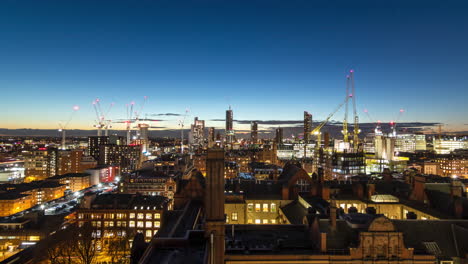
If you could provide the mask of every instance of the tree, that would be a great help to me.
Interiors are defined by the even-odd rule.
[[[73,231],[75,240],[75,251],[81,264],[91,264],[96,255],[96,243],[94,238],[94,234],[96,234],[95,230],[89,222],[85,222],[82,227],[73,227]]]
[[[130,245],[129,241],[134,235],[134,230],[126,228],[120,229],[119,227],[118,231],[114,231],[115,236],[109,240],[107,247],[107,254],[110,258],[110,264],[125,264],[129,262],[128,255],[130,255]]]

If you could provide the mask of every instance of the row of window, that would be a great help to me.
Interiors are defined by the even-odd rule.
[[[97,231],[93,231],[92,236],[95,238],[101,238],[101,234],[104,238],[110,238],[116,236],[125,236],[127,232],[123,231],[119,231],[113,232],[115,231],[109,231],[105,230],[101,233],[101,230],[95,230]],[[138,233],[144,233],[146,237],[151,237],[157,233],[159,231],[157,230],[145,230],[145,232],[142,231],[144,230],[137,230]]]
[[[256,203],[255,206],[255,212],[275,212],[277,211],[277,207],[275,203],[267,204],[268,203],[259,204],[261,203]],[[247,206],[248,212],[254,212],[254,205],[253,203],[249,203]]]
[[[85,215],[81,213],[79,214],[78,215],[78,219],[83,219],[83,217],[94,219],[126,219],[128,214],[124,213],[119,213],[113,214],[115,213],[99,214],[95,214]],[[129,213],[128,215],[129,219],[148,219],[146,220],[153,219],[160,219],[162,214],[158,213]]]
[[[103,227],[107,228],[112,227],[127,227],[127,222],[125,221],[91,221],[91,226],[99,228]],[[160,226],[160,221],[129,221],[128,223],[128,227],[135,227],[135,226],[139,228],[159,228]],[[79,222],[79,226],[83,226],[83,222]]]
[[[275,224],[277,223],[276,219],[255,219],[255,221],[252,219],[248,219],[247,222],[247,224],[254,224],[252,223],[259,224]]]

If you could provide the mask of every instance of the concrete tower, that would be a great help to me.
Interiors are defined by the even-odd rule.
[[[209,258],[208,263],[214,263],[219,264],[224,262],[225,240],[224,241],[225,233],[225,222],[224,203],[225,199],[224,194],[224,149],[209,149],[207,153],[206,167],[207,171],[206,180],[205,209],[206,213],[205,230],[205,235],[208,240],[209,252]]]
[[[254,120],[251,124],[251,140],[253,144],[257,144],[258,142],[258,123],[255,121]]]
[[[232,144],[234,140],[233,120],[233,112],[231,108],[231,107],[228,108],[230,109],[226,111],[226,128],[225,126],[226,142],[228,144]]]
[[[306,144],[310,143],[310,137],[311,137],[310,133],[312,130],[312,114],[311,114],[306,111],[304,111],[304,141]]]

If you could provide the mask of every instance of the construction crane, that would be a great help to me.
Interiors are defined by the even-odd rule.
[[[393,138],[394,137],[396,137],[396,128],[397,124],[400,120],[405,111],[404,109],[400,109],[399,112],[399,113],[396,119],[391,121],[390,124]]]
[[[189,109],[186,109],[185,113],[182,119],[180,120],[179,121],[179,125],[181,129],[181,154],[183,154],[184,150],[184,125],[189,112]]]
[[[98,136],[102,136],[102,129],[106,130],[105,131],[105,136],[108,136],[108,130],[111,126],[111,120],[105,119],[108,118],[108,115],[114,104],[112,102],[106,112],[103,111],[100,104],[100,100],[101,99],[97,98],[92,102],[96,115],[96,124],[94,125],[97,129],[97,134]]]
[[[320,124],[316,127],[310,132],[311,135],[315,135],[317,138],[317,148],[320,148],[321,144],[321,134],[320,130],[324,127],[333,116],[336,112],[338,112],[345,103],[347,103],[348,97],[346,97],[344,101],[337,106],[333,112],[329,114],[327,118]]]
[[[59,123],[59,132],[61,132],[62,137],[60,150],[61,149],[64,150],[66,149],[65,142],[66,144],[66,129],[73,118],[73,117],[78,109],[79,111],[79,106],[75,105],[74,107],[73,105],[73,110],[68,119],[65,123]]]
[[[350,77],[348,74],[346,77],[346,85],[345,104],[345,114],[343,122],[343,128],[341,132],[342,132],[343,136],[343,141],[345,142],[349,142],[348,122],[348,101],[349,91],[350,81]]]
[[[123,122],[126,123],[127,139],[127,145],[130,144],[131,140],[131,131],[132,127],[131,125],[132,123],[136,123],[139,121],[139,117],[143,110],[145,105],[148,98],[147,96],[144,96],[144,99],[138,111],[134,111],[135,102],[133,100],[130,104],[126,104],[127,115],[127,119]]]
[[[355,150],[358,150],[359,146],[359,135],[361,131],[359,128],[359,120],[356,108],[356,97],[354,81],[354,70],[350,70],[350,80],[352,92],[351,91],[350,97],[352,98],[353,104],[354,123],[353,134],[353,145]]]

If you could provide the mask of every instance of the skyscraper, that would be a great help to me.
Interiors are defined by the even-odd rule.
[[[311,114],[306,111],[304,111],[304,141],[306,144],[310,143],[310,137],[311,137],[310,133],[312,129],[312,114]]]
[[[253,144],[257,144],[258,142],[258,123],[255,121],[254,120],[251,124],[251,140]]]
[[[232,144],[234,139],[233,120],[233,112],[231,108],[231,107],[228,108],[230,109],[226,111],[226,126],[225,130],[226,138],[226,143],[228,144]]]
[[[208,148],[212,148],[215,144],[216,141],[215,136],[215,129],[214,127],[210,127],[208,133]]]
[[[198,117],[195,117],[194,122],[191,126],[191,128],[189,138],[189,142],[192,148],[203,148],[205,145],[204,131],[205,127],[205,121],[203,120],[199,120]]]
[[[107,136],[89,136],[88,139],[88,154],[93,157],[96,161],[99,161],[100,147],[102,145],[109,144],[109,137]]]
[[[149,141],[148,134],[149,126],[148,124],[140,123],[142,124],[138,124],[139,130],[139,138],[140,142],[139,142],[142,146],[142,152],[145,153],[147,152],[149,145]]]
[[[283,128],[280,128],[280,127],[276,129],[275,143],[276,142],[278,144],[282,144],[283,140]]]

